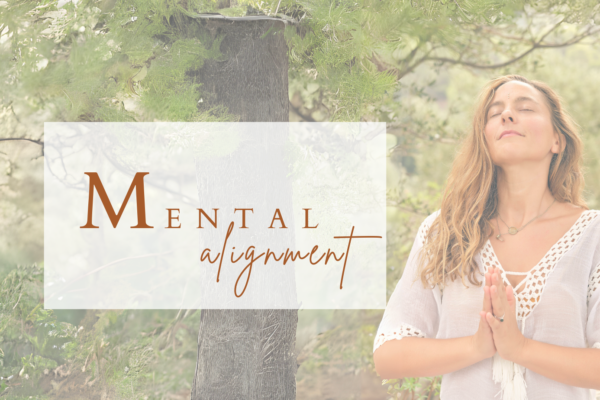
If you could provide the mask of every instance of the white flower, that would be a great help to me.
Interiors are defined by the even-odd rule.
[[[48,64],[48,59],[46,59],[44,58],[36,63],[37,69],[38,71],[44,69]],[[51,283],[47,285],[49,286],[53,283]]]

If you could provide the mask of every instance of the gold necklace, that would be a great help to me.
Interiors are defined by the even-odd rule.
[[[532,222],[546,213],[555,202],[556,200],[555,198],[554,200],[548,208],[542,213],[535,217],[520,228],[517,229],[516,227],[510,227],[501,217],[498,211],[498,213],[497,213],[500,220],[509,228],[508,232],[502,233],[500,233],[500,229],[499,224],[497,218],[498,235],[495,237],[500,241],[505,241],[500,237],[503,235],[507,233],[512,234],[510,235],[515,235],[522,230],[528,225]]]

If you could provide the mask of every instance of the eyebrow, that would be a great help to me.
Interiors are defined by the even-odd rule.
[[[516,103],[518,102],[531,101],[537,104],[539,104],[537,101],[530,97],[526,96],[519,96],[521,97],[517,97],[514,101]],[[501,105],[505,103],[501,100],[499,100],[489,105],[488,111],[495,106]]]

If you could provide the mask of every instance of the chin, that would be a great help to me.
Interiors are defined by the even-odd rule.
[[[513,154],[505,157],[497,156],[493,158],[493,164],[499,167],[506,167],[522,165],[527,164],[528,167],[534,166],[536,164],[544,164],[544,157],[533,157],[530,155],[521,157]]]
[[[532,160],[528,157],[524,157],[514,153],[510,154],[503,155],[497,154],[492,158],[494,165],[498,166],[498,167],[518,165],[524,162],[529,162]]]

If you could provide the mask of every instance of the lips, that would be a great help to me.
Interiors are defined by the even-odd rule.
[[[512,130],[506,130],[508,131],[503,131],[498,139],[499,140],[503,138],[503,137],[516,136],[524,136],[519,133],[519,132]]]

